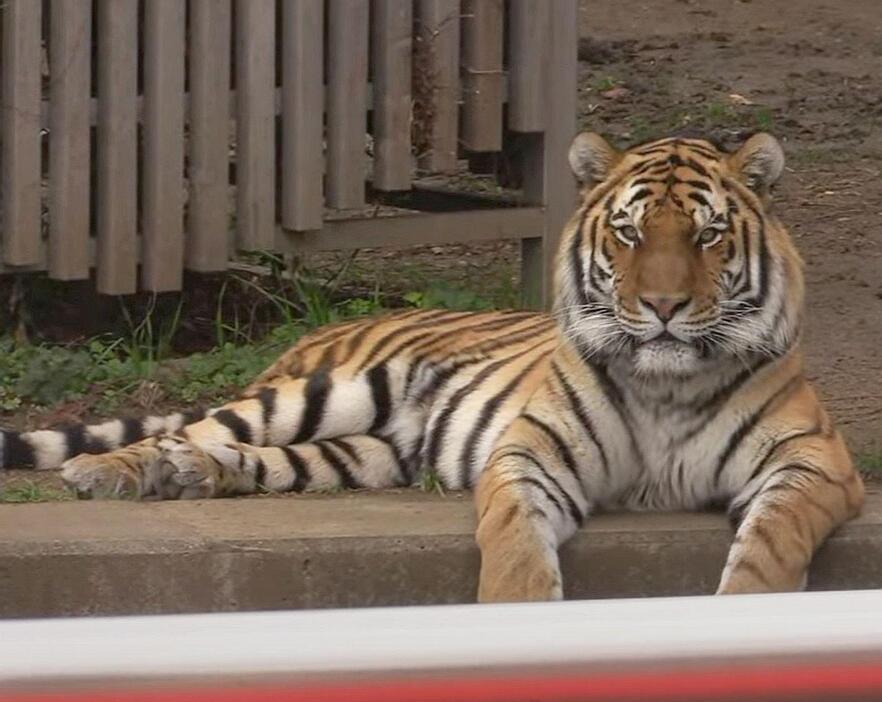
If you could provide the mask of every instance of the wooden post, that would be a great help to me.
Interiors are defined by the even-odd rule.
[[[411,77],[413,14],[410,0],[372,0],[373,123],[374,151],[373,185],[376,189],[384,191],[408,190],[411,183],[411,149],[410,128],[411,106]]]
[[[575,182],[568,165],[567,153],[576,129],[577,71],[577,0],[555,0],[549,26],[548,57],[544,95],[545,103],[548,107],[545,132],[525,135],[524,164],[523,171],[525,178],[524,189],[525,197],[531,202],[545,205],[545,229],[541,238],[523,239],[522,244],[522,280],[524,303],[530,307],[551,308],[553,301],[553,284],[556,254],[562,230],[575,208],[576,198]]]
[[[49,230],[48,265],[50,277],[61,280],[85,279],[90,276],[90,171],[91,165],[90,132],[90,97],[92,34],[92,0],[51,0],[50,69]]]
[[[327,200],[330,207],[345,209],[361,207],[364,203],[366,154],[365,153],[369,6],[367,0],[328,0],[328,96],[327,123],[328,145],[327,174]]]
[[[416,6],[420,44],[417,52],[420,62],[418,68],[428,74],[425,79],[428,83],[428,94],[421,97],[431,103],[425,107],[429,115],[430,132],[427,136],[427,150],[419,155],[419,167],[429,172],[451,172],[457,167],[459,106],[460,5],[459,0],[417,0]]]
[[[229,181],[231,37],[231,0],[191,0],[190,55],[189,78],[190,100],[189,143],[190,149],[188,227],[186,239],[186,261],[189,268],[199,271],[217,271],[226,269],[229,257],[230,198]]]
[[[35,264],[41,259],[41,159],[40,136],[41,26],[42,3],[31,0],[6,0],[0,7],[3,16],[2,54],[0,58],[0,80],[3,102],[0,111],[0,161],[2,168],[0,195],[4,213],[2,227],[3,260],[8,264],[17,266]]]
[[[557,3],[550,3],[545,0],[510,0],[509,34],[510,40],[508,123],[509,129],[522,132],[537,132],[544,129],[546,114],[551,106],[545,103],[544,89],[546,81],[557,79],[549,77],[547,60],[550,13],[558,8]]]
[[[236,56],[237,134],[237,157],[236,161],[237,203],[236,214],[238,247],[247,250],[267,250],[273,247],[275,236],[275,176],[276,172],[275,101],[275,0],[237,0]]]
[[[184,71],[185,43],[185,5],[177,0],[147,0],[145,8],[144,37],[144,106],[143,111],[144,161],[142,183],[143,213],[142,288],[156,292],[178,290],[182,286],[184,245],[183,241]]]
[[[98,291],[107,294],[135,293],[137,287],[136,216],[137,190],[137,77],[138,43],[137,38],[138,0],[99,0],[97,7],[98,23],[98,76],[97,229],[96,274]]]
[[[324,170],[323,141],[324,80],[323,76],[324,26],[324,0],[286,0],[282,8],[283,33],[282,138],[283,147],[282,190],[282,227],[294,230],[313,230],[321,228],[323,213],[323,174]]]
[[[462,124],[462,139],[466,149],[477,152],[497,152],[502,148],[503,67],[504,4],[502,0],[464,0],[462,20],[463,105]]]

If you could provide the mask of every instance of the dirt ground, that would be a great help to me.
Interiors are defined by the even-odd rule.
[[[586,0],[580,6],[580,31],[583,41],[580,69],[579,126],[601,132],[625,144],[693,124],[730,143],[750,129],[767,129],[781,139],[789,164],[776,195],[777,211],[792,233],[805,260],[808,285],[808,318],[806,348],[810,373],[856,453],[878,453],[882,444],[882,160],[882,9],[878,0],[654,0],[650,1]]]
[[[691,126],[733,146],[748,133],[760,129],[773,132],[782,142],[789,164],[776,194],[777,211],[791,231],[807,265],[808,319],[805,343],[810,374],[856,455],[882,458],[882,130],[882,7],[878,0],[583,0],[580,4],[580,69],[579,126],[600,132],[622,146]],[[364,288],[408,288],[414,281],[439,280],[482,291],[497,302],[517,298],[518,246],[512,242],[493,244],[423,247],[405,252],[371,251],[360,253],[349,274]],[[325,254],[317,264],[333,269],[349,254]]]

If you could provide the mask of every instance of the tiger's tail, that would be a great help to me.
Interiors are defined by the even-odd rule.
[[[23,432],[0,430],[0,469],[23,469],[46,470],[59,468],[64,461],[83,453],[98,454],[114,450],[152,436],[176,432],[186,425],[200,420],[206,415],[204,410],[179,412],[163,416],[149,416],[142,418],[115,419],[95,424],[73,423],[54,428]]]

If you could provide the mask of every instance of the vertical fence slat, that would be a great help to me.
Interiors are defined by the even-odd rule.
[[[183,120],[185,25],[185,4],[177,0],[147,0],[145,7],[144,34],[144,97],[143,108],[144,162],[142,184],[143,218],[142,251],[142,287],[156,292],[180,289],[182,282],[183,256],[183,161],[184,145]]]
[[[187,267],[199,271],[217,271],[226,269],[229,256],[229,167],[230,105],[229,94],[231,63],[231,0],[191,0],[189,66],[190,111],[189,118],[189,194],[186,245]]]
[[[9,265],[31,265],[39,262],[42,253],[41,236],[40,109],[41,53],[41,25],[42,3],[34,0],[7,0],[0,4],[0,12],[4,12],[0,74],[2,89],[2,109],[0,113],[0,160],[2,164],[2,195],[3,219],[2,228],[3,260]]]
[[[427,88],[427,94],[420,97],[430,103],[424,107],[427,114],[428,130],[423,151],[419,155],[419,168],[432,172],[446,172],[456,169],[458,149],[460,21],[460,0],[418,0],[416,7],[419,31],[419,42],[414,70],[426,73],[425,79],[418,74],[418,81]]]
[[[333,208],[355,208],[364,205],[366,110],[369,6],[367,0],[328,0],[328,115],[327,202]]]
[[[135,293],[137,264],[136,239],[137,213],[137,78],[138,44],[137,38],[138,0],[99,0],[97,8],[98,79],[97,224],[96,279],[99,292],[110,294]]]
[[[551,4],[544,0],[510,0],[509,11],[509,40],[510,53],[509,72],[508,125],[513,131],[528,132],[541,131],[545,125],[546,104],[543,98],[543,86],[549,75],[545,71]]]
[[[324,0],[287,0],[283,6],[283,89],[282,108],[283,114],[282,223],[284,228],[295,230],[313,230],[321,228],[323,211],[323,131],[324,85],[323,69]]]
[[[237,0],[236,13],[237,152],[236,157],[237,207],[237,243],[240,248],[248,250],[264,250],[273,248],[275,233],[275,0]]]
[[[500,151],[502,143],[504,2],[500,0],[464,0],[462,22],[463,102],[462,139],[466,148],[472,151]]]
[[[373,122],[374,154],[373,186],[382,191],[406,190],[411,186],[411,141],[410,136],[413,11],[411,0],[373,0],[372,5]]]
[[[90,219],[90,96],[92,33],[91,0],[52,0],[50,23],[51,32],[49,50],[50,64],[49,227],[48,263],[50,276],[62,280],[89,278],[90,265],[89,237]]]

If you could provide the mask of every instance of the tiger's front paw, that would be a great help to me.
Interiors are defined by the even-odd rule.
[[[200,448],[190,443],[171,438],[164,438],[150,445],[136,445],[100,455],[82,454],[64,463],[62,467],[62,480],[80,499],[103,498],[132,499],[154,498],[161,499],[195,499],[215,496],[218,474],[218,464]]]

